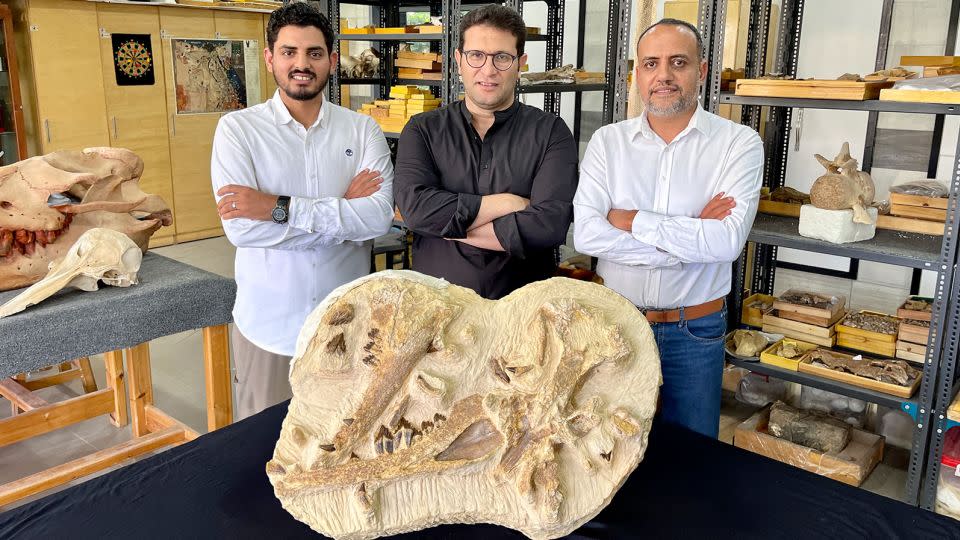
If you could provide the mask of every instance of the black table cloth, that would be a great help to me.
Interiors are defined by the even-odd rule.
[[[776,462],[664,422],[655,422],[646,456],[607,508],[575,533],[571,538],[755,538],[759,539],[802,538],[884,539],[889,538],[960,538],[960,522]],[[288,405],[284,403],[237,423],[160,454],[28,504],[0,514],[0,538],[76,539],[81,538],[231,538],[264,538],[272,540],[321,537],[283,511],[263,470],[270,458]],[[486,539],[523,537],[518,532],[491,525],[448,525],[408,534],[405,538]]]

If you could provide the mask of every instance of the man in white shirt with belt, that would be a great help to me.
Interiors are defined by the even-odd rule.
[[[211,170],[213,185],[226,237],[236,246],[235,277],[238,287],[231,340],[236,373],[236,418],[243,418],[291,397],[288,375],[290,357],[294,354],[297,336],[306,317],[331,290],[369,272],[372,239],[388,232],[393,216],[392,182],[393,170],[385,137],[373,119],[325,101],[322,94],[331,70],[338,66],[338,55],[331,52],[334,35],[327,18],[305,3],[294,3],[272,12],[267,30],[266,64],[279,89],[268,102],[222,116],[214,137]]]
[[[701,59],[702,41],[696,28],[682,21],[664,18],[639,36],[635,74],[646,112],[637,118],[602,127],[592,137],[581,165],[581,179],[574,202],[576,250],[599,258],[597,270],[607,285],[643,310],[651,324],[660,350],[663,384],[661,390],[663,418],[715,438],[718,434],[722,371],[724,362],[723,337],[727,329],[725,299],[731,288],[732,262],[740,255],[757,210],[763,163],[762,142],[755,131],[705,111],[698,104],[698,88],[707,75],[707,63]]]

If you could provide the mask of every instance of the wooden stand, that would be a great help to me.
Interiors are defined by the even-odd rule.
[[[49,404],[33,394],[30,388],[47,386],[61,383],[48,381],[62,379],[63,373],[43,378],[43,383],[36,381],[21,382],[13,378],[0,381],[0,393],[25,413],[0,421],[0,447],[101,415],[109,414],[115,426],[127,425],[127,405],[124,399],[122,360],[125,352],[127,367],[127,383],[133,439],[115,446],[0,486],[0,506],[4,505],[96,472],[131,458],[166,447],[194,440],[199,434],[154,405],[148,342],[135,347],[106,353],[107,388],[57,403]],[[208,430],[214,430],[232,423],[231,385],[227,325],[203,328],[208,422]],[[71,374],[72,378],[83,375]]]

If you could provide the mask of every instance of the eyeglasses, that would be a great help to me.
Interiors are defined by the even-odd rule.
[[[511,68],[518,57],[505,52],[500,52],[491,54],[478,50],[467,50],[462,52],[468,65],[476,69],[482,68],[486,63],[488,57],[492,57],[493,61],[493,66],[500,71],[505,71]]]

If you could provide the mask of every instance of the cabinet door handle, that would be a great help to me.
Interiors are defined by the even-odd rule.
[[[117,118],[114,116],[112,120],[113,122],[114,135],[114,139],[118,139],[119,138],[118,131],[117,122]]]
[[[176,115],[172,113],[171,117],[172,135],[176,137]]]
[[[51,141],[50,129],[49,124],[49,120],[45,118],[44,123],[45,129],[47,142],[50,143]]]

